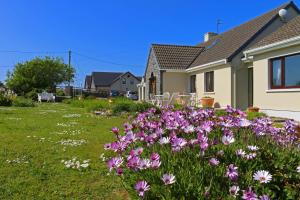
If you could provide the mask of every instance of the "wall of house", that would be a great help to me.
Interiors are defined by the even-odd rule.
[[[163,92],[167,92],[174,93],[172,92],[188,93],[188,75],[184,72],[163,72],[162,74],[163,84],[162,82]]]
[[[145,80],[146,86],[145,90],[146,94],[146,100],[150,99],[149,98],[149,77],[150,79],[152,72],[156,79],[156,92],[157,94],[161,94],[161,76],[160,78],[161,72],[158,63],[155,56],[154,52],[151,47],[149,57],[148,56],[148,61],[145,73]]]
[[[244,64],[241,60],[241,59],[244,55],[243,56],[243,51],[242,51],[232,59],[231,63],[233,68],[232,73],[232,105],[236,107],[240,108],[244,110],[247,109],[249,103],[248,102],[248,66]],[[245,47],[243,48],[246,49],[251,48],[253,45],[266,36],[270,34],[276,30],[284,24],[280,18],[278,18],[275,20],[263,31],[252,41]],[[294,8],[290,7],[287,10],[286,22],[298,15]]]
[[[137,86],[140,82],[138,79],[131,74],[129,73],[125,73],[122,77],[111,85],[110,90],[118,91],[122,93],[125,93],[127,91],[132,91],[136,92],[138,91]],[[123,79],[127,80],[126,81],[126,84],[123,84]]]
[[[254,105],[264,110],[268,110],[288,112],[299,112],[300,117],[300,89],[291,89],[271,90],[269,86],[269,69],[268,62],[270,58],[278,57],[283,55],[296,53],[300,52],[300,45],[295,46],[267,53],[262,54],[254,57],[253,64],[254,91]]]
[[[209,96],[214,98],[215,99],[215,103],[214,107],[219,108],[223,108],[227,106],[227,105],[231,105],[231,67],[229,64],[225,64],[227,65],[224,65],[208,69],[205,69],[201,70],[191,73],[188,74],[188,79],[186,80],[189,80],[189,76],[194,75],[196,75],[196,90],[197,96],[199,99],[205,96]],[[214,71],[214,92],[208,92],[210,93],[205,92],[204,73],[207,72],[211,72],[209,71]]]

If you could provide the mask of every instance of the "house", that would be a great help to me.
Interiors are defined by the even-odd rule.
[[[290,117],[300,120],[300,56],[297,54],[300,53],[300,12],[297,6],[293,2],[289,2],[247,22],[220,34],[210,32],[205,34],[203,43],[193,46],[155,44],[151,45],[144,77],[145,77],[139,86],[142,87],[141,101],[150,99],[152,95],[162,94],[165,92],[196,93],[198,97],[209,96],[215,99],[215,108],[222,108],[228,105],[239,108],[244,109],[250,106],[257,106],[263,111],[273,116]]]
[[[100,93],[107,96],[111,91],[117,92],[120,94],[124,94],[128,91],[132,91],[137,92],[137,84],[139,84],[141,80],[140,78],[136,76],[129,72],[122,73],[114,72],[92,72],[92,74],[86,76],[84,89],[91,92],[96,93]]]

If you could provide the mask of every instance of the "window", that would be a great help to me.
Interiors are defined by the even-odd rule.
[[[130,84],[133,85],[134,84],[134,80],[130,80]]]
[[[122,80],[122,84],[126,84],[126,79],[124,77]]]
[[[192,93],[196,93],[196,75],[192,75],[191,77],[190,75],[190,92]]]
[[[214,71],[210,71],[212,72],[206,72],[205,75],[205,92],[214,92]]]
[[[300,88],[300,54],[296,54],[298,55],[294,55],[283,57],[272,59],[270,61],[270,85],[271,89],[292,88]]]

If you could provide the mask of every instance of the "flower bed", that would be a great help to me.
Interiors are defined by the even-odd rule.
[[[216,116],[212,109],[198,109],[190,108],[179,110],[171,108],[164,108],[159,111],[153,108],[144,113],[141,113],[129,123],[124,124],[124,134],[117,128],[113,128],[112,132],[116,135],[116,141],[105,145],[105,149],[113,152],[114,156],[109,159],[107,163],[110,172],[121,177],[125,186],[133,197],[139,197],[147,199],[232,199],[236,198],[253,200],[258,199],[300,199],[300,164],[299,139],[296,133],[297,124],[291,120],[286,121],[283,128],[274,127],[270,119],[265,117],[248,120],[246,114],[238,110],[228,107],[224,116]]]

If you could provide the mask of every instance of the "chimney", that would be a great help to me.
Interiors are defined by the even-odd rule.
[[[208,41],[215,36],[219,35],[218,34],[213,32],[207,32],[209,33],[205,33],[204,38],[204,42],[207,42]]]

